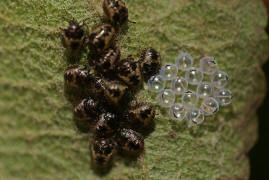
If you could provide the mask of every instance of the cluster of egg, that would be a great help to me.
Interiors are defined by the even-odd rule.
[[[200,60],[200,68],[194,67],[194,61],[190,54],[181,52],[175,59],[175,64],[167,63],[162,66],[159,74],[152,76],[148,81],[148,87],[150,91],[158,93],[157,97],[157,101],[160,106],[167,108],[169,108],[169,114],[171,118],[180,121],[186,119],[188,126],[201,124],[204,120],[205,116],[210,116],[216,114],[219,110],[219,106],[226,106],[231,103],[232,98],[232,94],[230,90],[226,88],[229,78],[227,73],[218,69],[218,65],[214,57],[205,57]]]

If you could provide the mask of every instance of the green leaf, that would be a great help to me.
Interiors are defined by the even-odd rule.
[[[130,19],[137,24],[128,23],[129,28],[122,32],[118,39],[123,57],[132,54],[138,54],[141,49],[148,46],[153,46],[161,53],[163,62],[172,62],[179,50],[185,50],[192,54],[197,62],[202,56],[215,56],[221,69],[230,75],[229,87],[233,93],[233,103],[227,107],[222,108],[218,114],[211,118],[207,118],[203,125],[196,128],[187,128],[185,124],[181,124],[170,120],[165,109],[156,106],[157,113],[155,130],[145,139],[146,153],[136,161],[129,162],[121,158],[116,158],[115,164],[109,173],[102,176],[96,174],[92,169],[88,146],[88,136],[79,132],[74,125],[71,106],[64,94],[63,79],[63,73],[68,64],[64,57],[64,51],[59,34],[59,27],[67,26],[67,21],[73,18],[80,20],[89,17],[93,19],[87,24],[91,27],[100,22],[98,15],[102,13],[102,0],[0,0],[0,7],[0,179],[91,179],[144,179],[169,180],[173,179],[198,180],[237,177],[247,178],[249,173],[249,165],[246,154],[256,140],[256,116],[255,112],[264,95],[265,87],[264,75],[260,67],[266,58],[268,47],[267,37],[264,31],[266,23],[266,13],[261,1],[223,0],[125,0],[130,14]],[[139,93],[139,98],[156,104],[155,96],[143,88]],[[85,54],[80,63],[85,62]]]

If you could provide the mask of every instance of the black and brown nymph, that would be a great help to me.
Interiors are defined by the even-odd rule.
[[[103,3],[103,10],[105,14],[106,18],[111,24],[116,25],[122,25],[124,23],[128,20],[128,10],[126,6],[125,7],[125,3],[120,0],[104,0]]]
[[[95,126],[94,130],[97,137],[106,137],[113,134],[115,130],[117,130],[119,123],[118,119],[117,119],[115,114],[113,113],[107,112],[100,114],[98,121]]]
[[[99,54],[99,55],[104,53],[104,51],[111,47],[112,47],[114,38],[115,36],[115,31],[114,27],[109,24],[103,24],[103,25],[96,27],[89,35],[89,43],[88,41],[89,48],[97,54]]]
[[[155,110],[153,106],[148,103],[144,103],[144,102],[142,103],[138,103],[134,106],[132,106],[130,107],[125,115],[126,121],[129,122],[132,127],[139,128],[145,128],[149,126],[153,121],[153,120],[155,117]]]
[[[139,87],[140,86],[142,81],[142,77],[141,73],[140,64],[133,59],[132,57],[128,57],[128,58],[122,60],[118,63],[117,70],[118,77],[129,86],[133,88]]]
[[[126,129],[124,128],[120,130],[119,131],[117,135],[117,141],[120,149],[121,149],[125,152],[132,154],[138,154],[144,151],[144,140],[143,136],[139,133],[131,129]]]
[[[92,158],[95,166],[99,168],[107,167],[111,164],[116,151],[116,144],[112,139],[108,139],[100,138],[101,139],[96,139],[93,143],[92,145],[90,142],[90,146]]]
[[[100,100],[104,99],[105,102],[109,105],[113,107],[114,106],[118,106],[120,101],[122,100],[122,98],[126,96],[128,91],[128,86],[127,86],[123,83],[117,80],[111,80],[105,79],[98,77],[96,77],[95,80],[93,91],[94,94],[99,97]]]
[[[65,70],[64,75],[64,79],[65,85],[69,86],[70,87],[78,88],[88,86],[93,82],[93,78],[92,75],[90,75],[89,71],[86,66],[81,67],[77,65],[71,65]]]
[[[79,103],[75,106],[74,111],[74,117],[80,120],[84,120],[93,122],[97,122],[98,119],[100,114],[104,111],[102,106],[101,106],[100,102],[95,100],[92,98],[86,98],[88,99],[84,99]]]
[[[86,32],[83,28],[85,25],[85,20],[88,20],[86,19],[84,20],[82,24],[80,24],[76,21],[74,19],[70,21],[69,22],[69,26],[66,28],[60,28],[60,29],[62,32],[62,41],[65,48],[72,51],[79,51],[83,49],[85,45],[87,37],[87,33]]]
[[[140,62],[142,74],[145,81],[148,81],[149,78],[154,75],[158,73],[159,73],[161,65],[161,59],[160,55],[154,48],[150,47],[145,49],[144,49],[141,54],[139,62]]]
[[[120,52],[119,48],[115,47],[112,47],[107,50],[101,55],[96,57],[93,61],[93,63],[98,72],[102,74],[105,74],[114,72],[115,68],[117,63],[120,58],[121,53]]]

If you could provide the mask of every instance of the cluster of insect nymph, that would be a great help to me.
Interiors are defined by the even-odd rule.
[[[121,53],[115,42],[115,37],[118,33],[119,28],[124,24],[128,22],[128,10],[123,2],[119,0],[103,0],[103,6],[104,14],[103,23],[93,28],[93,30],[89,31],[84,19],[82,25],[74,20],[69,22],[69,26],[65,29],[61,27],[63,38],[63,44],[67,51],[74,56],[82,53],[86,48],[89,55],[86,63],[83,67],[78,65],[73,64],[66,69],[64,73],[65,89],[71,89],[78,97],[73,101],[74,117],[78,126],[82,126],[83,131],[91,132],[90,145],[91,156],[94,167],[100,168],[111,167],[113,158],[117,154],[124,154],[136,157],[144,152],[144,141],[143,132],[152,126],[155,115],[155,109],[148,103],[135,101],[134,96],[138,89],[143,85],[143,81],[147,82],[150,77],[160,71],[161,61],[159,53],[151,47],[143,49],[137,60],[131,56],[121,59]]]

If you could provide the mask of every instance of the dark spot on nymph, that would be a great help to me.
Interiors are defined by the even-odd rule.
[[[69,82],[73,81],[73,74],[69,73],[65,73],[64,78],[65,80]]]
[[[133,85],[138,85],[140,81],[138,76],[131,76],[130,81],[130,83],[131,81]]]
[[[150,51],[150,55],[153,60],[157,60],[159,57],[157,53],[154,49],[151,49]]]
[[[135,70],[137,69],[137,64],[135,63],[130,63],[131,65],[132,70],[136,71]]]
[[[141,117],[144,119],[148,118],[151,113],[151,110],[149,109],[145,109],[147,110],[142,110],[140,113]]]
[[[99,39],[96,44],[97,47],[101,49],[103,49],[105,47],[105,43],[104,40],[100,39]]]
[[[96,161],[100,164],[101,164],[101,165],[105,163],[105,159],[102,157],[96,157]]]
[[[107,69],[110,68],[111,64],[109,61],[106,61],[103,66],[106,70]]]
[[[109,89],[110,94],[114,97],[119,97],[120,95],[120,90],[118,89]]]
[[[128,143],[128,147],[133,150],[138,150],[140,148],[139,143],[138,143],[135,141],[131,141]]]
[[[72,42],[71,44],[71,48],[74,50],[78,49],[79,45],[80,45],[79,42]]]
[[[118,22],[120,18],[120,14],[116,13],[115,15],[114,13],[113,20],[114,22]]]

